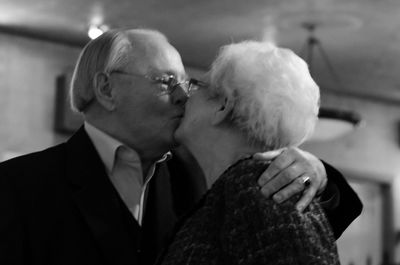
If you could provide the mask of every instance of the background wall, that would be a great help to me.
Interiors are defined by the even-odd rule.
[[[63,140],[65,136],[54,133],[56,80],[57,76],[71,70],[78,56],[80,49],[9,35],[0,35],[0,159],[17,154],[22,154],[43,148]]]
[[[340,138],[330,141],[314,143],[305,143],[304,148],[311,151],[320,157],[346,170],[352,171],[363,177],[376,179],[379,181],[389,182],[400,173],[400,159],[399,136],[400,104],[396,104],[382,101],[378,101],[366,100],[326,93],[322,90],[323,94],[321,97],[323,106],[330,107],[355,110],[362,115],[365,124],[352,133]]]
[[[363,202],[364,207],[362,215],[358,218],[346,229],[345,233],[337,240],[341,263],[343,265],[358,264],[362,265],[367,264],[385,264],[383,261],[384,244],[383,217],[385,213],[383,205],[384,201],[384,197],[382,193],[382,187],[372,182],[352,181],[351,185]]]
[[[326,93],[322,94],[322,104],[327,107],[331,107],[355,110],[363,116],[364,124],[352,133],[331,141],[305,143],[302,147],[335,166],[341,170],[351,183],[363,202],[364,206],[362,215],[349,227],[338,242],[342,265],[387,264],[400,264],[400,246],[396,235],[400,229],[400,167],[399,128],[400,106],[392,102],[367,100]]]

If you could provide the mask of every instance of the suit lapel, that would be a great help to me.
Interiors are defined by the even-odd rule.
[[[73,198],[78,208],[93,234],[95,239],[103,253],[108,260],[110,264],[137,264],[137,252],[140,236],[140,229],[133,217],[126,218],[125,208],[117,194],[105,171],[104,166],[92,143],[82,126],[77,133],[67,142],[67,176],[73,185],[77,187],[73,195]]]

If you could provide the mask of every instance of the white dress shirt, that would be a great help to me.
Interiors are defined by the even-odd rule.
[[[156,164],[164,161],[171,156],[171,152],[166,153],[163,157],[151,166],[147,174],[146,178],[143,178],[143,172],[140,158],[136,151],[130,148],[114,138],[85,121],[84,127],[95,147],[104,165],[110,180],[126,206],[137,221],[141,226],[143,218],[146,199],[146,193],[148,185],[154,174]]]

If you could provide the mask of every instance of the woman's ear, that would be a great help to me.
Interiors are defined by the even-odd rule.
[[[229,99],[226,97],[222,97],[219,101],[218,107],[217,108],[215,112],[214,118],[212,123],[213,125],[217,125],[221,123],[227,119],[233,110],[233,106],[234,106],[233,100]]]
[[[95,74],[94,81],[94,91],[96,98],[100,105],[104,107],[106,110],[111,111],[115,109],[115,100],[113,88],[110,83],[109,79],[109,75],[107,73],[99,72]]]

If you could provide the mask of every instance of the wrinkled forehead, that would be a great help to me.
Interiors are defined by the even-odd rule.
[[[178,77],[186,76],[183,64],[180,55],[176,49],[171,45],[169,43],[165,43],[158,46],[152,51],[146,55],[150,63],[149,68],[150,72],[151,71],[167,73],[172,74]]]
[[[158,38],[149,38],[138,42],[132,47],[132,62],[137,69],[143,74],[171,74],[177,77],[186,77],[186,75],[182,61],[180,56],[177,50],[170,44],[166,40]]]

